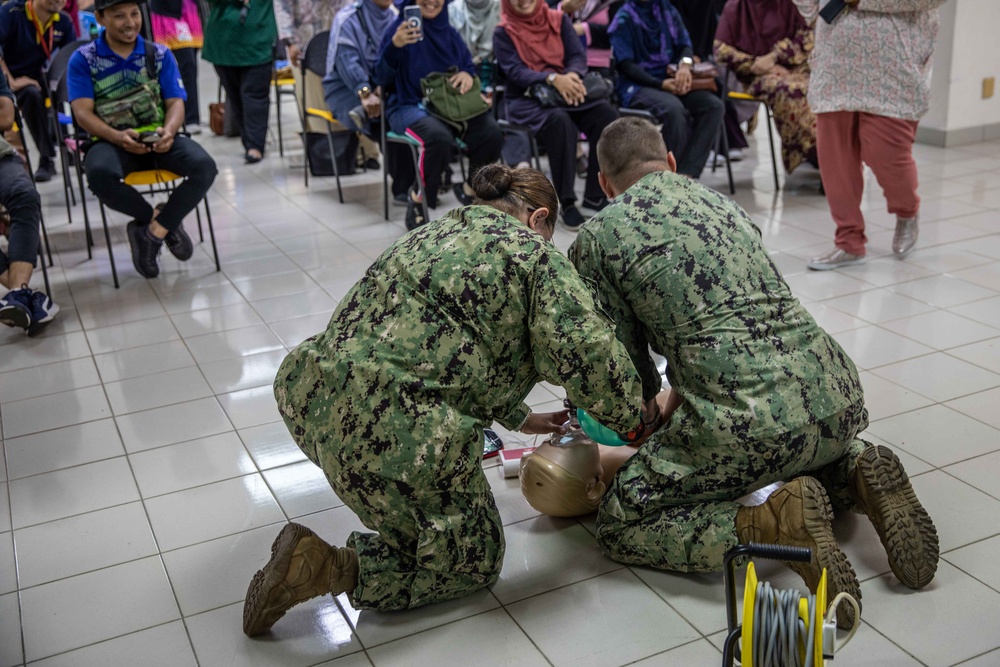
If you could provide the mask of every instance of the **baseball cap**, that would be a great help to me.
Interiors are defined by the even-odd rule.
[[[95,0],[94,5],[94,11],[96,12],[103,11],[113,6],[125,3],[145,4],[147,0]]]

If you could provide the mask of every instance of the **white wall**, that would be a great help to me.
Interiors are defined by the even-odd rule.
[[[935,53],[931,103],[931,109],[922,121],[918,137],[926,142],[942,145],[955,145],[1000,137],[1000,0],[949,0],[940,10],[941,28]],[[982,99],[982,79],[991,76],[996,80],[994,96],[987,100]]]

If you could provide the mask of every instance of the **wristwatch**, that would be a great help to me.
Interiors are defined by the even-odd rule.
[[[554,84],[557,74],[555,73],[550,73],[546,78],[546,83],[551,86],[554,86]]]
[[[372,94],[372,89],[368,85],[364,85],[364,86],[356,92],[360,100],[364,101],[363,100]]]
[[[693,58],[689,57],[684,57],[680,59],[680,65],[684,65],[693,66],[694,62]]]

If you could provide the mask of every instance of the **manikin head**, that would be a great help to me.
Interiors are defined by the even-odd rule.
[[[596,511],[605,490],[605,484],[601,481],[602,469],[598,446],[577,428],[571,427],[567,434],[562,436],[555,435],[522,459],[519,477],[523,494],[530,506],[546,515],[560,517],[573,517],[589,514]]]

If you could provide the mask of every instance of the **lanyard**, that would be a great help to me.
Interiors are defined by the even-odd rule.
[[[47,23],[48,41],[46,45],[45,38],[46,29],[42,26],[40,21],[34,11],[33,4],[30,0],[26,4],[26,9],[34,27],[36,32],[36,41],[40,44],[46,55],[47,59],[51,57],[53,46],[55,21],[58,17],[58,13],[52,16]]]

